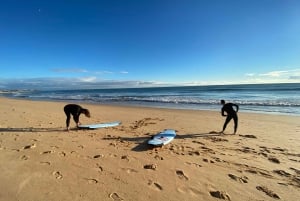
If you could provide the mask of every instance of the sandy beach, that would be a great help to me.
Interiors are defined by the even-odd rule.
[[[83,114],[80,119],[83,124],[87,124],[116,121],[122,121],[121,126],[91,130],[75,130],[75,123],[71,121],[72,128],[70,132],[65,131],[65,116],[63,109],[66,102],[31,101],[0,98],[0,162],[0,201],[57,201],[62,200],[69,201],[118,201],[159,200],[164,201],[221,200],[244,201],[281,200],[291,201],[300,199],[300,116],[271,115],[248,113],[239,112],[239,126],[237,134],[233,136],[233,121],[228,126],[224,136],[216,133],[221,130],[225,119],[216,111],[199,111],[117,106],[96,105],[83,103],[81,105],[90,110],[92,117],[87,119]],[[155,148],[146,144],[152,136],[165,129],[173,129],[177,131],[177,136],[169,145]]]

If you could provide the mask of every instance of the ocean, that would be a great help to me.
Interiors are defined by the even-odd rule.
[[[171,87],[139,88],[104,89],[87,89],[65,90],[0,90],[0,95],[13,98],[18,98],[36,100],[45,100],[64,101],[74,103],[114,104],[121,105],[139,106],[161,108],[200,110],[209,110],[220,111],[220,100],[223,99],[227,102],[232,102],[238,104],[240,108],[239,112],[249,112],[275,114],[294,115],[300,116],[300,83],[295,83],[291,84],[260,84],[238,85],[193,86]]]

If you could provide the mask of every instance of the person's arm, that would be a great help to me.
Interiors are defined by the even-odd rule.
[[[236,112],[238,112],[239,108],[240,107],[236,104],[233,105],[236,107]]]
[[[224,111],[225,113],[224,106],[221,111],[222,116],[228,116],[226,115],[225,115]]]

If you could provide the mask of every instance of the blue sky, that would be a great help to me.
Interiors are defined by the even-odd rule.
[[[69,87],[85,86],[90,87],[125,87],[179,85],[198,85],[223,84],[300,82],[300,1],[282,0],[129,0],[28,0],[24,1],[8,0],[0,0],[0,67],[2,71],[0,75],[0,88],[16,88],[20,87],[35,88],[44,86]]]

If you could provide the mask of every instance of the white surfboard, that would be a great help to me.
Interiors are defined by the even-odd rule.
[[[165,145],[169,143],[174,139],[176,135],[176,131],[172,129],[167,129],[163,131],[152,137],[152,139],[148,141],[148,144],[156,146],[160,146]]]
[[[85,129],[96,129],[101,128],[112,127],[120,125],[121,123],[120,121],[116,121],[114,122],[103,123],[95,124],[83,125],[79,125],[78,128]]]

